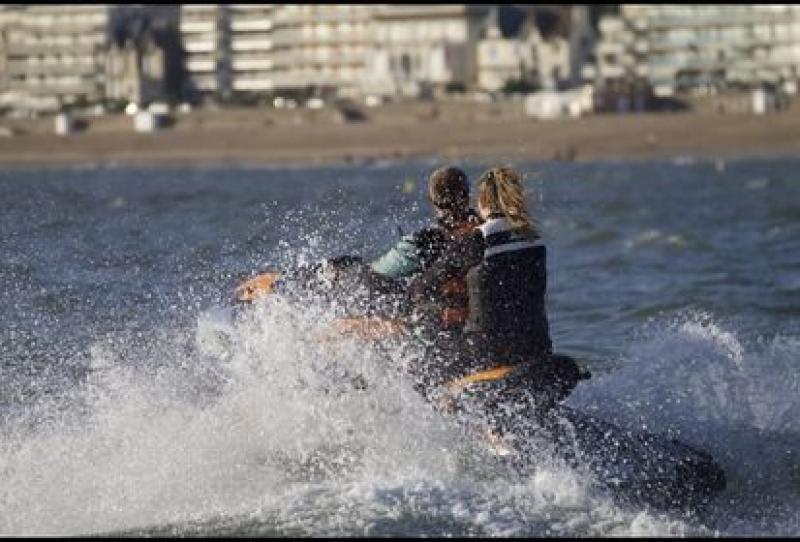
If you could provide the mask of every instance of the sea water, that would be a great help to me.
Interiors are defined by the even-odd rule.
[[[431,210],[425,199],[425,175],[443,163],[437,160],[326,167],[155,168],[99,167],[0,170],[0,535],[360,535],[595,536],[798,535],[800,524],[800,160],[715,162],[693,161],[562,163],[520,163],[534,214],[548,247],[548,312],[556,350],[578,357],[594,374],[567,399],[567,404],[628,428],[668,433],[715,456],[727,471],[728,487],[700,514],[685,516],[617,502],[586,472],[568,467],[544,450],[534,472],[522,477],[504,470],[453,423],[433,412],[398,374],[413,347],[376,347],[351,340],[324,343],[314,339],[334,318],[322,305],[295,306],[277,297],[261,301],[234,321],[228,318],[232,288],[250,274],[347,254],[375,257],[405,233],[431,223]],[[473,179],[491,163],[459,163]],[[356,373],[370,383],[359,391],[349,384]]]

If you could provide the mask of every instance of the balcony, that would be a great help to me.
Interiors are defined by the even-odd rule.
[[[231,29],[234,31],[270,31],[274,28],[274,24],[271,19],[257,18],[246,19],[244,18],[241,19],[235,18],[231,22]]]
[[[276,66],[292,66],[296,64],[300,59],[297,54],[293,51],[282,50],[282,51],[271,54],[270,57],[271,62]]]
[[[267,12],[272,13],[276,10],[276,6],[271,4],[230,4],[229,7],[234,12]]]
[[[406,20],[419,18],[450,17],[460,18],[470,14],[470,12],[483,11],[485,8],[469,5],[459,4],[445,5],[414,5],[390,4],[380,6],[375,8],[375,16],[379,19],[397,19]]]
[[[107,22],[98,23],[94,22],[84,22],[72,21],[65,23],[60,22],[51,24],[33,23],[24,19],[13,26],[19,29],[28,32],[40,32],[64,34],[70,34],[94,31],[104,31],[108,26]]]
[[[307,24],[300,24],[296,25],[277,25],[273,33],[273,38],[285,42],[312,42],[317,41],[321,42],[328,41],[364,41],[372,35],[368,29],[343,31],[339,29],[328,28],[321,31],[314,27]]]
[[[232,87],[234,90],[247,91],[268,91],[274,89],[275,87],[274,81],[270,78],[264,77],[247,77],[249,78],[234,76],[232,83]]]
[[[8,57],[44,54],[51,54],[67,52],[73,54],[88,53],[92,53],[98,49],[102,44],[96,43],[74,42],[69,44],[57,44],[37,42],[27,43],[11,39],[7,42],[6,50]]]
[[[276,86],[283,88],[301,88],[313,85],[318,86],[338,86],[339,81],[330,75],[316,72],[307,74],[303,73],[295,73],[289,74],[276,80]]]
[[[182,20],[180,24],[180,29],[182,33],[205,32],[215,32],[217,26],[215,20],[204,21],[188,20]]]
[[[748,11],[747,12],[730,12],[738,6],[718,6],[718,11],[713,13],[704,12],[688,13],[684,15],[661,15],[648,17],[647,26],[654,29],[677,28],[715,27],[738,26],[748,26],[759,23],[782,22],[786,20],[787,15],[781,12],[771,13]]]
[[[184,49],[189,53],[205,53],[212,52],[216,50],[216,40],[210,40],[194,41],[185,41],[184,45]]]
[[[26,61],[16,60],[10,60],[7,65],[8,74],[26,74],[30,75],[43,74],[85,75],[92,75],[98,72],[99,68],[92,63],[75,63],[67,64],[63,62],[45,63],[38,63],[34,64]]]
[[[83,93],[93,95],[97,90],[98,85],[94,81],[85,82],[65,83],[44,81],[40,81],[36,79],[20,80],[9,80],[9,88],[13,90],[23,90],[38,95],[55,94],[59,93],[68,94],[74,93],[78,94]]]
[[[277,43],[288,45],[293,47],[302,45],[306,46],[323,45],[364,45],[368,44],[372,45],[373,41],[367,33],[350,33],[308,34],[303,34],[295,29],[282,29],[276,31],[271,37]]]
[[[340,35],[332,33],[328,34],[304,34],[296,31],[291,38],[291,43],[295,45],[329,45],[337,42],[343,37]]]
[[[597,56],[601,56],[607,54],[622,54],[627,50],[626,45],[620,42],[613,42],[603,41],[598,44],[596,48],[596,52]]]
[[[232,61],[232,67],[234,71],[250,71],[261,70],[266,71],[274,69],[275,63],[272,59],[266,58],[236,58],[234,57]]]
[[[337,66],[346,65],[361,66],[367,61],[367,54],[364,52],[345,52],[337,50],[331,50],[327,52],[321,52],[309,50],[303,51],[295,49],[290,51],[282,51],[271,56],[272,60],[277,64],[285,66],[287,65],[306,66]]]
[[[321,23],[366,22],[370,20],[369,14],[362,11],[353,12],[351,11],[323,11],[317,9],[307,12],[299,12],[287,14],[285,11],[278,11],[275,16],[276,19],[294,24],[311,22],[317,24]],[[435,9],[434,6],[424,6],[428,9]]]
[[[215,4],[182,4],[181,9],[182,14],[185,12],[206,12],[204,13],[215,11],[219,9],[219,6]]]
[[[110,21],[110,8],[94,5],[74,6],[59,6],[66,9],[59,10],[57,5],[45,6],[34,6],[19,14],[18,25],[25,28],[36,29],[44,29],[87,28],[105,28]]]
[[[214,59],[187,59],[186,66],[189,72],[195,73],[208,72],[214,72],[216,69],[216,63]]]
[[[792,45],[800,42],[800,36],[774,36],[749,36],[737,40],[730,44],[737,49],[746,50],[761,47],[772,47],[776,45]]]
[[[234,38],[231,42],[231,49],[234,51],[266,51],[274,49],[274,42],[270,39],[244,39]]]

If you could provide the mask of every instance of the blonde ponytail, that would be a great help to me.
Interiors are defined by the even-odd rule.
[[[498,167],[489,170],[483,174],[479,183],[479,204],[491,212],[503,215],[510,223],[515,230],[536,232],[535,224],[532,218],[528,215],[521,177],[519,173],[510,167]]]

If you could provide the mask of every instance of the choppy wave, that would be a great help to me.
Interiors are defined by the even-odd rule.
[[[50,422],[12,431],[0,450],[2,469],[0,532],[7,534],[82,534],[99,532],[197,534],[238,533],[344,535],[380,534],[549,535],[684,534],[708,531],[706,527],[645,511],[618,508],[588,477],[550,459],[529,478],[516,478],[491,462],[491,458],[456,427],[433,412],[390,365],[404,363],[404,350],[374,350],[356,342],[322,343],[310,340],[331,318],[312,308],[302,313],[276,299],[232,323],[213,310],[199,317],[193,343],[188,330],[118,345],[98,343],[91,348],[92,373],[86,383],[62,404],[42,407],[52,416]],[[353,390],[350,380],[358,372],[371,382],[367,390]],[[587,384],[578,400],[596,384]]]
[[[800,375],[796,369],[800,344],[795,337],[779,336],[746,344],[709,314],[686,314],[673,320],[653,319],[626,351],[622,367],[578,388],[568,401],[595,412],[623,426],[667,432],[682,440],[707,450],[722,463],[728,476],[728,487],[718,502],[714,526],[729,534],[755,534],[762,531],[759,523],[769,521],[780,534],[796,533],[800,526],[796,512],[800,498]]]
[[[709,317],[651,325],[630,348],[620,369],[581,384],[568,402],[625,425],[670,432],[717,455],[730,473],[732,482],[708,518],[692,520],[618,506],[585,475],[546,457],[533,475],[520,479],[491,462],[491,457],[451,423],[435,414],[398,374],[393,364],[402,364],[409,353],[398,347],[373,349],[356,342],[325,343],[308,339],[325,329],[332,316],[311,306],[304,313],[277,298],[263,303],[233,322],[222,308],[201,313],[194,330],[174,330],[122,344],[97,343],[91,347],[92,373],[85,384],[61,404],[41,407],[51,417],[48,423],[17,424],[0,448],[0,532],[7,534],[155,534],[392,535],[581,536],[686,535],[758,531],[754,523],[770,516],[779,532],[796,532],[797,520],[790,505],[798,501],[798,381],[791,367],[799,346],[796,340],[778,337],[753,353]],[[354,374],[364,375],[371,384],[362,391],[350,385]],[[774,503],[766,511],[762,500]]]

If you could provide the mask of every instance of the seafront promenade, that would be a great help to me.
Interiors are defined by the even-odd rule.
[[[333,163],[435,156],[450,160],[467,159],[490,159],[495,161],[544,160],[651,159],[680,157],[721,158],[800,155],[800,106],[759,116],[750,114],[725,114],[703,109],[682,113],[598,114],[577,119],[537,120],[525,116],[522,103],[478,104],[452,104],[437,102],[420,102],[363,109],[363,119],[345,120],[339,112],[330,108],[282,110],[264,107],[256,108],[205,109],[173,114],[172,125],[156,133],[135,133],[131,117],[119,114],[85,118],[87,129],[65,137],[53,134],[53,117],[3,123],[13,135],[0,138],[0,167],[95,164],[240,164]]]

